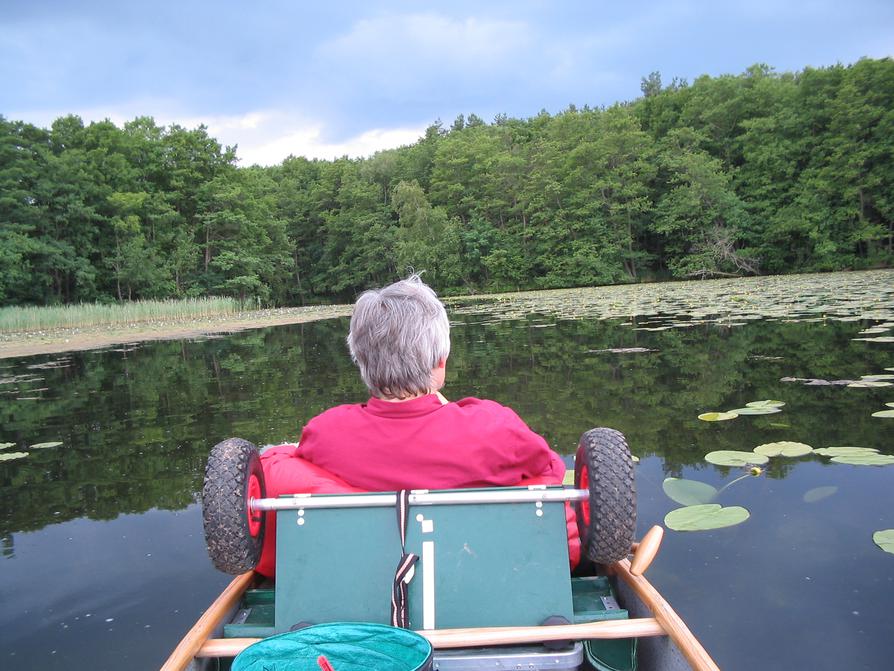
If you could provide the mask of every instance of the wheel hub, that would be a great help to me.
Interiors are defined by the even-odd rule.
[[[256,475],[252,474],[249,479],[247,497],[247,509],[246,513],[248,521],[248,525],[249,531],[252,537],[257,537],[260,531],[264,512],[252,510],[252,502],[256,499],[262,498],[261,485]]]

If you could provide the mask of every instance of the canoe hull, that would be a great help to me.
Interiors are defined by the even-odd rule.
[[[689,671],[693,669],[671,637],[667,636],[639,637],[637,644],[637,671]],[[652,614],[649,608],[625,581],[619,579],[616,586],[619,601],[628,611],[631,617],[650,617]]]
[[[191,656],[184,665],[163,667],[164,671],[187,669],[191,671],[209,671],[227,667],[229,659],[237,652],[233,649],[250,643],[252,639],[223,639],[224,626],[239,618],[241,598],[227,608],[216,613],[217,623],[209,632],[207,640],[201,643],[195,656]],[[636,650],[637,670],[642,671],[700,671],[716,669],[716,665],[700,666],[690,663],[673,637],[665,635],[638,636]],[[625,579],[630,575],[619,569],[614,586],[618,602],[636,623],[650,621],[655,612]],[[481,660],[486,660],[488,670],[502,667],[494,665],[500,651],[504,652],[503,662],[513,661],[512,668],[516,667],[521,648],[515,646],[487,650],[479,648]],[[543,657],[544,668],[567,669],[588,668],[583,665],[577,666],[572,663],[575,658],[580,659],[580,653],[572,654],[570,651],[553,657],[549,655]],[[451,661],[456,659],[456,648],[436,651],[435,659],[443,669],[449,669]],[[240,597],[251,583],[243,579],[243,583],[236,588],[240,590]],[[641,575],[634,579],[654,589]],[[215,650],[225,650],[224,654],[216,655]],[[538,668],[526,664],[526,668]],[[655,632],[662,633],[659,627]],[[529,655],[532,648],[528,646]]]

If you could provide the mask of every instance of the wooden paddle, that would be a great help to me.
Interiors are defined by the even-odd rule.
[[[641,576],[648,569],[658,552],[663,536],[664,531],[661,526],[655,525],[647,532],[639,543],[633,544],[633,557],[631,564],[630,572],[636,576]]]
[[[429,640],[436,649],[518,644],[558,640],[611,639],[665,635],[665,631],[656,619],[649,618],[610,620],[588,623],[548,626],[475,628],[446,629],[416,632]],[[209,639],[196,653],[195,657],[233,657],[250,645],[262,639],[254,638],[233,638],[229,639]]]

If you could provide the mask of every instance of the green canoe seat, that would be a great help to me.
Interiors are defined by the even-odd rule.
[[[409,626],[413,629],[538,625],[553,615],[575,621],[563,501],[500,502],[508,492],[535,490],[562,490],[561,485],[465,490],[420,491],[411,496],[406,531],[406,551],[419,557],[408,585]],[[276,588],[274,630],[283,633],[298,623],[316,624],[343,621],[389,624],[393,581],[402,552],[396,512],[395,494],[306,495],[287,498],[299,504],[293,509],[277,510]],[[476,502],[456,502],[471,495]],[[383,497],[390,497],[392,505],[382,505]]]

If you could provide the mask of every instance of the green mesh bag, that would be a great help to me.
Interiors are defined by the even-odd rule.
[[[351,622],[314,625],[270,637],[256,643],[243,650],[233,661],[232,671],[343,671],[367,671],[372,668],[381,671],[427,671],[432,669],[432,647],[428,640],[412,631],[380,624]]]

